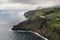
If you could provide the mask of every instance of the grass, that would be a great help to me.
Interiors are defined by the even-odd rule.
[[[60,12],[56,13],[55,13],[47,15],[48,17],[55,18],[60,17]]]
[[[51,26],[57,27],[56,26],[60,27],[60,21],[59,21],[55,18],[60,17],[60,8],[44,8],[46,9],[36,10],[34,16],[32,16],[32,19],[36,19],[41,16],[43,16],[41,15],[47,16],[47,19],[51,18],[53,19],[48,22],[47,20],[48,25]],[[46,14],[47,15],[45,15],[45,14]]]
[[[44,14],[44,13],[40,11],[42,10],[36,10],[34,16],[32,16],[32,19],[35,19],[40,16]]]
[[[60,21],[59,21],[55,19],[52,19],[54,20],[50,20],[48,23],[48,26],[56,27],[60,27]]]

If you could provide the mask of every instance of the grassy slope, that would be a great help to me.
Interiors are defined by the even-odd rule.
[[[32,18],[33,19],[35,19],[40,16],[46,16],[48,18],[46,19],[53,18],[47,23],[54,26],[59,26],[60,28],[60,20],[58,20],[55,18],[60,17],[60,8],[45,8],[47,9],[37,10],[35,14]]]
[[[60,40],[60,20],[55,19],[58,17],[60,17],[60,8],[46,8],[46,9],[37,10],[34,16],[32,17],[33,20],[37,19],[39,16],[46,16],[47,17],[46,23],[47,23],[46,27],[45,26],[42,26],[42,28],[36,30],[38,30],[41,32],[40,34],[42,34],[43,36],[48,37],[50,40]],[[44,21],[41,20],[39,20],[42,21],[42,22],[40,22],[41,24],[40,25],[42,24],[42,22],[44,23]],[[50,21],[49,18],[52,18]],[[44,20],[44,19],[43,20]],[[44,25],[44,24],[43,25]]]

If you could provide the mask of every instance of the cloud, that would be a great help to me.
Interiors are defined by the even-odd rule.
[[[38,4],[46,2],[49,2],[51,0],[10,0],[11,3],[18,3],[29,4]]]
[[[11,0],[8,2],[13,3],[19,3],[26,4],[37,5],[41,7],[50,7],[58,5],[60,5],[60,0]]]
[[[9,0],[0,0],[0,10],[22,10],[20,9],[25,10],[29,10],[37,8],[36,7],[36,5],[25,4],[19,3],[11,3],[12,0],[11,1]]]
[[[57,5],[57,4],[52,1],[48,1],[50,2],[46,2],[39,5],[39,6],[43,8],[47,7],[51,7]]]
[[[60,0],[11,0],[8,2],[14,3],[18,3],[29,4],[40,4],[48,2],[49,3],[50,2],[54,2],[58,4],[59,2],[60,4]]]
[[[8,3],[8,0],[0,0],[0,4]]]
[[[11,3],[20,3],[29,4],[33,4],[37,3],[36,0],[10,0]],[[38,0],[38,1],[39,1],[40,0]]]
[[[26,10],[30,10],[35,9],[39,6],[43,7],[47,7],[57,5],[57,4],[60,5],[60,0],[0,0],[0,10],[20,10],[18,9]]]
[[[24,10],[22,9],[28,10],[37,8],[36,7],[36,5],[32,5],[26,4],[14,3],[16,4],[12,3],[13,4],[10,3],[8,4],[6,4],[0,5],[0,10],[7,10],[5,9],[10,10],[20,10],[18,9],[22,10],[20,9]]]

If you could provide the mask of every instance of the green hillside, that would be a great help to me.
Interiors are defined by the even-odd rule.
[[[60,8],[53,7],[51,8],[46,8],[32,11],[27,11],[29,12],[25,13],[27,18],[29,18],[29,19],[23,22],[22,22],[15,26],[16,27],[12,29],[20,29],[21,31],[21,29],[25,30],[29,30],[37,32],[43,36],[49,39],[50,40],[60,40]],[[33,14],[33,15],[32,16],[32,14]]]
[[[43,9],[34,11],[37,12],[33,15],[35,16],[32,16],[33,21],[34,20],[41,16],[47,17],[42,20],[46,20],[44,21],[40,20],[42,21],[40,25],[40,27],[43,27],[40,29],[43,35],[47,37],[51,38],[51,40],[60,40],[60,8],[47,8]],[[46,23],[46,26],[41,26],[44,25],[45,25]],[[40,19],[42,19],[41,17]],[[44,22],[45,22],[45,23],[44,24]]]

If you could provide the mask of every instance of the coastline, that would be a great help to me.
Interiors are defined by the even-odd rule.
[[[18,32],[16,33],[20,32],[18,33],[23,32],[25,32],[23,33],[27,32],[35,34],[40,37],[44,39],[45,40],[49,40],[36,32],[32,31],[28,31],[24,30],[26,31],[22,30],[11,30],[14,32]]]
[[[33,31],[33,32],[37,32],[39,34],[47,38],[50,40],[60,40],[60,20],[56,20],[56,18],[60,19],[60,15],[59,15],[60,13],[57,12],[60,12],[60,10],[59,10],[60,8],[52,8],[50,9],[50,8],[47,8],[47,9],[41,9],[41,10],[28,11],[28,12],[25,12],[25,14],[24,15],[25,17],[28,18],[28,20],[24,21],[16,25],[13,26],[12,30],[24,30],[25,31],[26,30],[26,31]],[[52,11],[51,9],[53,9]],[[46,12],[45,10],[47,10]],[[55,13],[53,14],[53,13]],[[48,10],[47,9],[48,9]],[[56,10],[57,9],[57,10]],[[59,11],[58,10],[59,10]],[[33,15],[32,15],[33,14]],[[53,16],[54,15],[54,16]],[[57,17],[58,16],[58,17]]]

